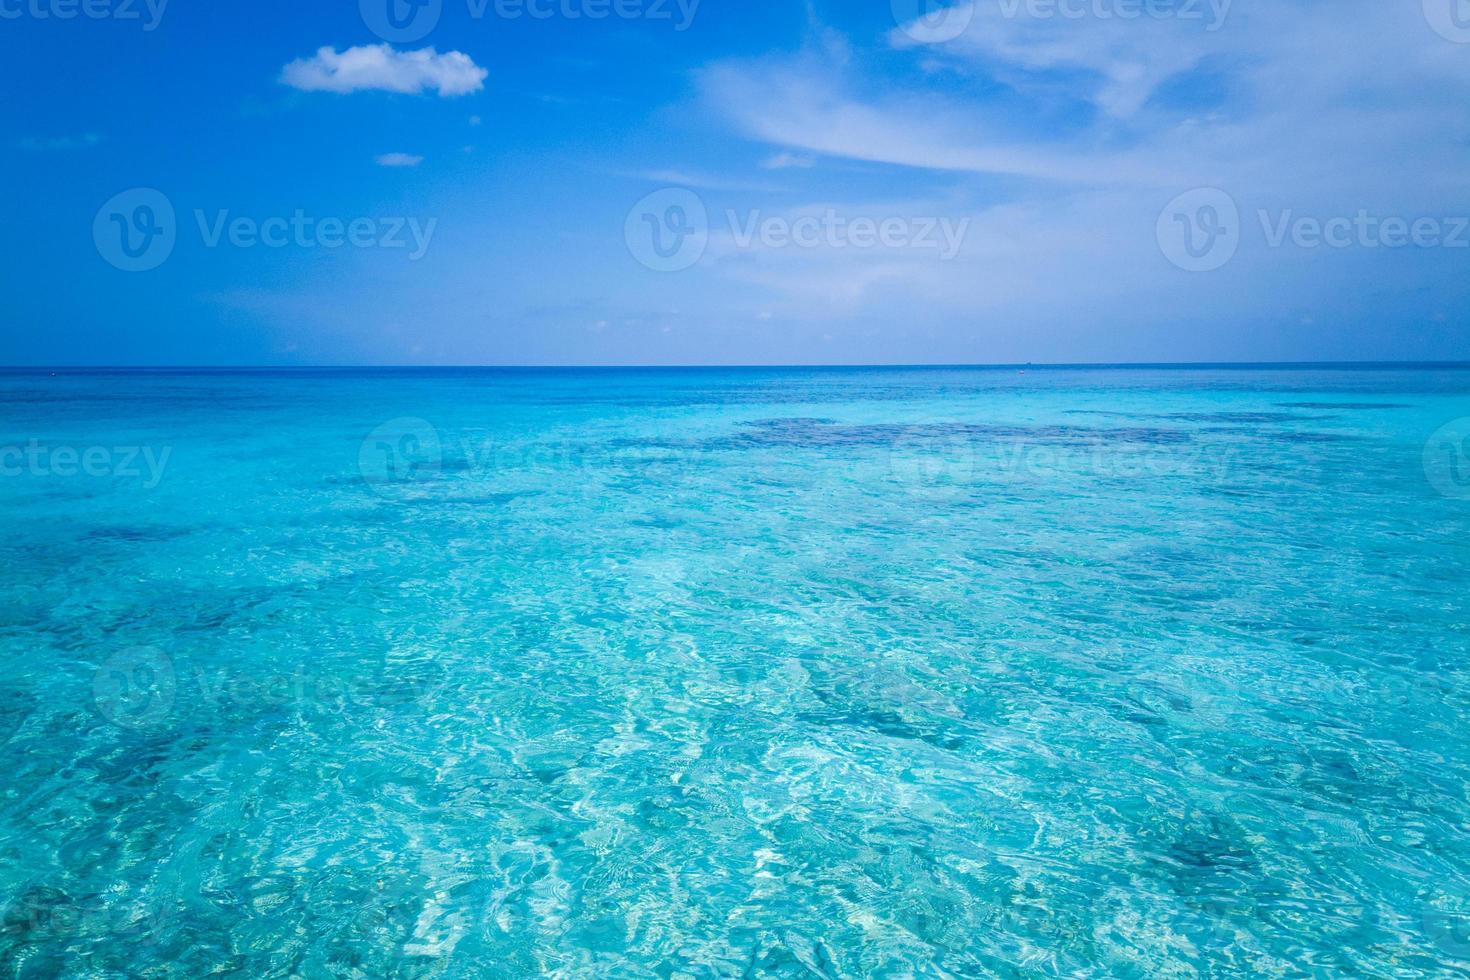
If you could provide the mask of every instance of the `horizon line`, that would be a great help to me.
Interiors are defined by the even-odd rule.
[[[429,365],[403,364],[189,364],[107,365],[68,364],[0,365],[0,372],[156,372],[225,371],[255,372],[268,371],[607,371],[774,370],[984,370],[1027,369],[1050,370],[1083,369],[1221,369],[1402,368],[1470,368],[1470,360],[1331,360],[1323,361],[1128,361],[1106,362],[1004,362],[850,363],[724,364],[713,363],[659,364],[456,364]]]

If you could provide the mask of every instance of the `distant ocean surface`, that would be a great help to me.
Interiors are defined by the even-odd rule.
[[[1448,976],[1470,969],[1470,370],[1453,368],[1007,369],[502,371],[0,372],[0,766],[0,976],[593,977]]]

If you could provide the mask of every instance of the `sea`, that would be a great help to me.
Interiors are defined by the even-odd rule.
[[[23,977],[1015,977],[1466,976],[1470,966],[1470,368],[1464,365],[1010,366],[977,368],[0,370],[0,975]]]

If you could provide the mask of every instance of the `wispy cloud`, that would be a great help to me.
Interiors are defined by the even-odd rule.
[[[322,47],[313,57],[296,60],[285,66],[280,77],[282,83],[303,91],[322,91],[343,94],[361,91],[377,90],[416,95],[431,89],[443,98],[463,95],[481,90],[488,73],[465,54],[455,51],[440,54],[433,48],[401,52],[386,44],[350,48],[340,53],[331,47]]]
[[[102,138],[99,134],[90,133],[77,137],[28,137],[13,142],[15,148],[31,152],[63,151],[91,147],[101,142]]]
[[[1426,28],[1418,10],[1362,0],[1288,0],[1264,6],[1204,0],[1198,20],[1043,16],[1062,7],[1028,0],[977,3],[959,36],[930,37],[928,20],[905,25],[886,38],[885,73],[818,29],[801,50],[709,64],[695,75],[702,109],[766,148],[770,170],[807,158],[899,166],[920,201],[890,203],[885,214],[973,218],[962,251],[946,263],[918,250],[738,247],[712,230],[701,289],[713,296],[720,281],[780,297],[782,315],[805,320],[908,316],[959,337],[968,329],[1030,345],[1033,331],[1111,352],[1128,336],[1145,349],[1182,323],[1276,323],[1286,309],[1314,309],[1319,323],[1352,306],[1367,254],[1295,255],[1267,248],[1258,236],[1262,213],[1442,215],[1467,213],[1470,195],[1460,177],[1470,162],[1470,121],[1461,108],[1470,94],[1470,60]],[[1221,187],[1238,200],[1246,240],[1236,261],[1209,279],[1176,274],[1155,235],[1159,215],[1171,198],[1194,187]],[[1400,283],[1441,283],[1454,253],[1425,254]],[[835,198],[871,183],[844,184],[838,172],[828,191]],[[1222,340],[1203,328],[1197,353]],[[872,213],[853,203],[837,201],[844,213]]]
[[[1424,180],[1445,188],[1447,174],[1463,171],[1470,125],[1459,106],[1470,93],[1470,60],[1426,28],[1420,15],[1365,0],[1250,7],[1200,4],[1201,20],[1064,18],[1028,14],[1053,7],[1016,1],[1008,17],[994,4],[978,5],[964,33],[944,43],[925,44],[922,22],[892,32],[890,46],[913,54],[917,65],[953,68],[954,74],[924,74],[876,86],[848,61],[830,56],[816,43],[797,55],[714,64],[698,76],[705,101],[746,135],[782,149],[941,171],[1008,175],[1083,186],[1181,187],[1242,181],[1254,188],[1411,187]],[[1384,151],[1409,144],[1414,154]]]
[[[800,154],[788,152],[781,152],[765,160],[762,164],[763,168],[770,170],[791,169],[809,169],[813,167],[816,161],[814,156],[807,154]]]
[[[638,179],[664,185],[718,191],[738,191],[775,192],[782,189],[769,183],[747,180],[738,176],[716,175],[670,168],[622,174]]]
[[[1160,8],[1175,16],[1107,16],[1109,9],[1099,4],[1102,15],[1069,16],[1064,8],[1043,6],[1034,0],[1001,0],[991,3],[957,6],[944,18],[925,17],[892,30],[890,44],[899,49],[921,47],[942,57],[965,59],[997,68],[1017,85],[1027,82],[1017,73],[1060,71],[1082,72],[1072,91],[1112,117],[1125,118],[1137,113],[1165,80],[1197,66],[1210,52],[1221,49],[1216,37],[1231,13],[1232,0],[1203,0],[1192,8]],[[956,19],[966,27],[958,36],[947,40],[946,21]]]
[[[1159,167],[1126,154],[1075,151],[1063,146],[1032,147],[986,118],[985,112],[923,92],[896,92],[871,102],[845,90],[840,69],[799,58],[793,62],[768,61],[757,64],[721,64],[704,71],[699,79],[707,100],[748,135],[773,144],[797,147],[829,156],[939,170],[1023,175],[1082,182],[1123,179],[1136,168],[1157,172]]]
[[[379,155],[376,159],[377,164],[384,167],[403,168],[410,168],[419,166],[424,160],[424,156],[397,152]]]

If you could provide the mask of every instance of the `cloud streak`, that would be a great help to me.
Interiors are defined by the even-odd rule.
[[[795,154],[788,152],[781,152],[770,157],[762,162],[762,168],[770,170],[793,169],[810,169],[815,166],[816,161],[813,156],[805,154]]]
[[[15,141],[13,145],[19,149],[30,152],[66,151],[91,147],[100,143],[102,138],[99,134],[89,133],[78,137],[29,137]]]
[[[393,168],[412,168],[422,164],[424,156],[397,152],[381,154],[376,158],[376,162],[379,166]]]

